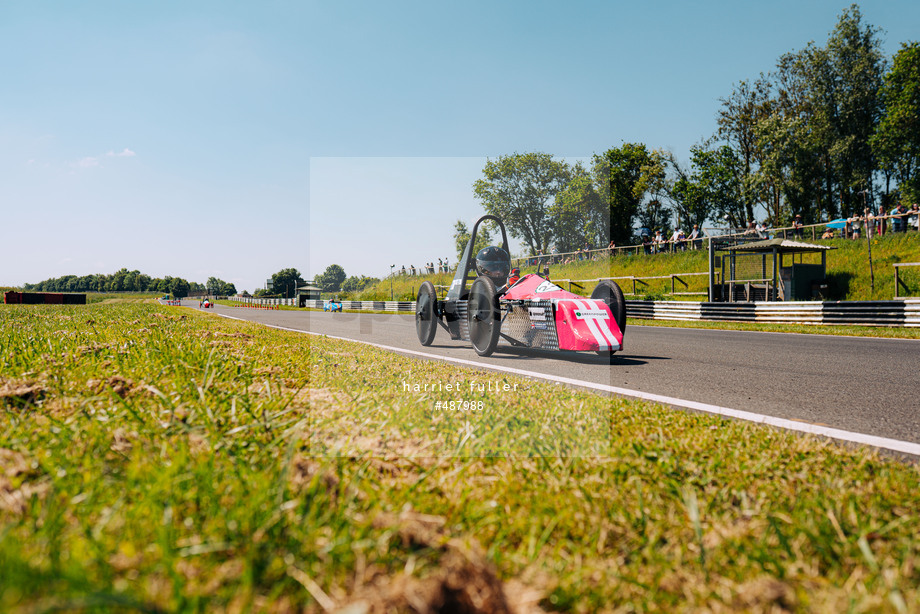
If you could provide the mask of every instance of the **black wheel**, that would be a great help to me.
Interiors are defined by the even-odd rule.
[[[494,283],[490,278],[481,275],[472,283],[468,304],[468,320],[470,340],[477,354],[484,357],[492,354],[497,346],[501,324],[497,293]]]
[[[621,332],[625,332],[626,322],[626,305],[624,296],[619,286],[614,282],[610,280],[603,280],[598,283],[590,298],[594,300],[602,300],[608,305],[614,317],[616,323]]]
[[[432,343],[436,333],[437,325],[435,311],[437,300],[435,289],[433,285],[430,281],[424,281],[420,287],[416,303],[416,325],[418,338],[423,346],[428,346]]]

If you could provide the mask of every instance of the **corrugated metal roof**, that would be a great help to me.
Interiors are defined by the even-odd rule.
[[[831,246],[812,244],[780,238],[776,238],[743,244],[725,248],[726,251],[773,252],[775,248],[779,253],[802,252],[813,252],[830,250],[836,248]]]

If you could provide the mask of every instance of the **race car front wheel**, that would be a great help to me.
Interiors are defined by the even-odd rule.
[[[625,332],[626,322],[626,304],[624,296],[619,286],[614,282],[610,280],[601,280],[592,293],[591,300],[602,300],[607,304],[621,333]]]
[[[494,282],[489,277],[480,276],[473,283],[471,287],[468,304],[468,323],[470,340],[477,354],[485,357],[491,355],[497,346],[501,324],[500,315]]]
[[[420,287],[416,303],[416,326],[418,338],[423,346],[429,346],[433,341],[437,327],[437,323],[435,313],[435,309],[437,301],[435,289],[433,285],[430,281],[424,281]]]

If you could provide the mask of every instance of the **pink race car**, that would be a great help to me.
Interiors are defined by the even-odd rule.
[[[611,280],[600,280],[589,299],[567,291],[550,281],[546,269],[543,274],[528,274],[518,278],[515,270],[511,270],[504,225],[495,216],[485,216],[476,223],[452,284],[445,299],[438,299],[432,282],[424,282],[420,288],[416,304],[416,324],[419,341],[425,346],[432,344],[438,325],[446,329],[452,338],[470,341],[478,355],[487,356],[493,353],[500,339],[515,347],[570,351],[592,351],[607,357],[622,349],[626,318],[625,301],[619,286]],[[473,258],[471,254],[479,224],[486,219],[493,219],[501,229],[505,247],[485,247]]]

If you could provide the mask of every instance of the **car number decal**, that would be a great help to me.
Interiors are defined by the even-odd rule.
[[[543,281],[533,292],[538,294],[545,293],[562,290],[562,288],[548,281]]]

